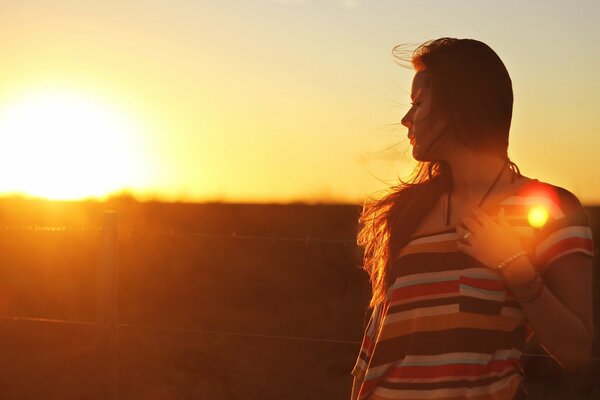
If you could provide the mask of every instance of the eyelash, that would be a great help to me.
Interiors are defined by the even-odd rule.
[[[413,106],[417,106],[421,103],[419,102],[411,102],[411,105]]]

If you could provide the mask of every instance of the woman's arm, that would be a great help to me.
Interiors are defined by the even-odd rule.
[[[522,307],[534,331],[538,337],[542,345],[563,367],[568,373],[575,373],[587,366],[591,358],[593,334],[592,289],[592,275],[593,259],[581,253],[571,253],[560,257],[548,265],[544,270],[543,276],[545,287],[540,296],[531,303],[522,303]],[[533,268],[527,257],[522,257],[515,260],[505,268],[515,271],[525,271]]]

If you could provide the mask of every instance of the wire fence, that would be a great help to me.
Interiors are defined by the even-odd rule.
[[[240,234],[236,232],[226,233],[203,232],[197,231],[192,232],[171,230],[138,230],[131,228],[121,228],[116,230],[120,236],[124,238],[130,238],[136,235],[157,235],[171,237],[186,237],[209,238],[243,240],[253,240],[264,241],[273,243],[278,242],[291,242],[302,243],[309,246],[312,243],[335,244],[340,244],[344,246],[355,245],[356,239],[322,238],[312,237],[308,235],[293,237],[274,235],[267,236],[263,235],[256,235]],[[0,231],[22,231],[45,232],[65,232],[88,233],[98,234],[102,232],[101,228],[96,229],[92,228],[60,226],[22,225],[0,225]]]
[[[326,343],[360,345],[362,341],[338,339],[282,335],[275,335],[254,333],[237,331],[228,331],[186,328],[165,327],[123,323],[119,323],[117,327],[121,328],[136,329],[150,331],[161,331],[173,333],[199,334],[200,335],[208,334],[232,336],[266,339],[315,342]],[[98,322],[54,319],[30,317],[8,316],[0,316],[0,320],[4,320],[17,322],[21,321],[30,322],[68,324],[98,328]],[[521,357],[532,357],[551,358],[549,354],[527,353],[521,353]],[[599,357],[591,357],[592,360],[599,361]]]
[[[335,339],[311,337],[278,335],[264,334],[236,331],[226,331],[191,328],[184,328],[166,327],[121,323],[116,325],[120,328],[138,329],[156,331],[162,331],[178,333],[210,334],[236,336],[256,338],[276,339],[328,343],[350,344],[357,345],[362,342],[354,340]],[[31,317],[14,316],[2,315],[0,320],[17,322],[21,321],[26,322],[53,323],[77,325],[81,326],[98,327],[99,323],[92,321],[81,321]]]
[[[171,237],[183,237],[212,238],[238,240],[256,240],[274,243],[279,242],[293,242],[302,243],[308,246],[312,243],[334,244],[349,246],[357,244],[355,239],[323,238],[311,237],[307,235],[300,237],[273,236],[240,234],[234,232],[228,233],[192,232],[169,230],[147,230],[123,229],[116,229],[114,233],[126,238],[130,238],[136,235],[145,234],[161,235]],[[354,345],[360,345],[362,341],[333,338],[328,338],[265,334],[252,332],[215,330],[192,328],[166,327],[124,323],[116,322],[116,329],[134,329],[150,331],[159,331],[175,333],[224,335],[241,337],[326,343]],[[21,225],[0,225],[0,231],[62,232],[91,233],[100,235],[106,228],[96,228],[65,226]],[[97,321],[80,321],[44,318],[0,315],[0,320],[19,322],[48,323],[67,324],[97,328],[101,326]],[[521,356],[551,358],[549,354],[521,353]],[[593,361],[599,361],[600,357],[592,357]]]

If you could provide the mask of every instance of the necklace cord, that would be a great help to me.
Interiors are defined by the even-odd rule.
[[[489,188],[479,203],[479,206],[481,206],[498,181],[503,173],[507,163],[505,162],[502,167],[499,174],[498,174]],[[451,199],[450,195],[450,191],[448,191],[447,198],[447,204],[448,204],[446,212],[446,217],[445,222],[446,226],[449,226],[450,219]]]

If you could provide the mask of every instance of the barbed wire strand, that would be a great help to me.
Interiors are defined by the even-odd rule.
[[[92,326],[96,327],[98,325],[97,322],[87,321],[64,320],[56,319],[45,318],[31,317],[9,316],[0,316],[0,319],[18,322],[19,321],[32,322],[53,323],[57,323],[77,325]]]
[[[137,230],[129,228],[118,228],[117,233],[128,239],[136,235],[142,235],[146,234],[176,237],[196,237],[226,239],[259,240],[273,242],[277,241],[286,242],[300,242],[307,245],[311,243],[324,243],[335,244],[337,243],[345,245],[356,244],[356,239],[321,238],[317,238],[306,235],[299,237],[280,236],[274,234],[269,236],[261,235],[238,234],[237,232],[225,233],[217,233],[194,231],[190,232],[173,230]],[[29,225],[0,225],[0,231],[20,231],[43,232],[68,232],[91,233],[100,233],[103,229],[79,227],[59,226]]]
[[[306,341],[324,343],[361,345],[361,341],[352,340],[321,338],[296,336],[261,334],[237,331],[228,331],[212,330],[192,328],[182,328],[164,327],[123,323],[118,323],[117,326],[123,328],[137,329],[151,331],[161,331],[179,333],[208,334],[235,336],[270,339],[275,339],[297,341]],[[44,318],[8,316],[0,316],[0,319],[15,321],[22,321],[60,323],[82,325],[98,327],[97,322],[64,320]],[[549,354],[526,353],[521,353],[521,356],[533,357],[553,358]],[[600,361],[600,357],[591,357],[591,360]]]
[[[75,227],[77,226],[59,226],[37,225],[12,225],[0,224],[0,231],[27,231],[42,232],[40,231],[49,232],[68,232],[93,233],[98,233],[102,231],[102,228]]]
[[[275,339],[318,342],[329,343],[352,344],[361,344],[361,341],[338,339],[321,338],[311,337],[278,335],[252,333],[236,331],[228,331],[212,330],[192,328],[181,328],[163,327],[131,324],[119,323],[118,326],[121,327],[139,329],[165,331],[183,333],[212,334],[234,336],[240,336],[258,338]]]

